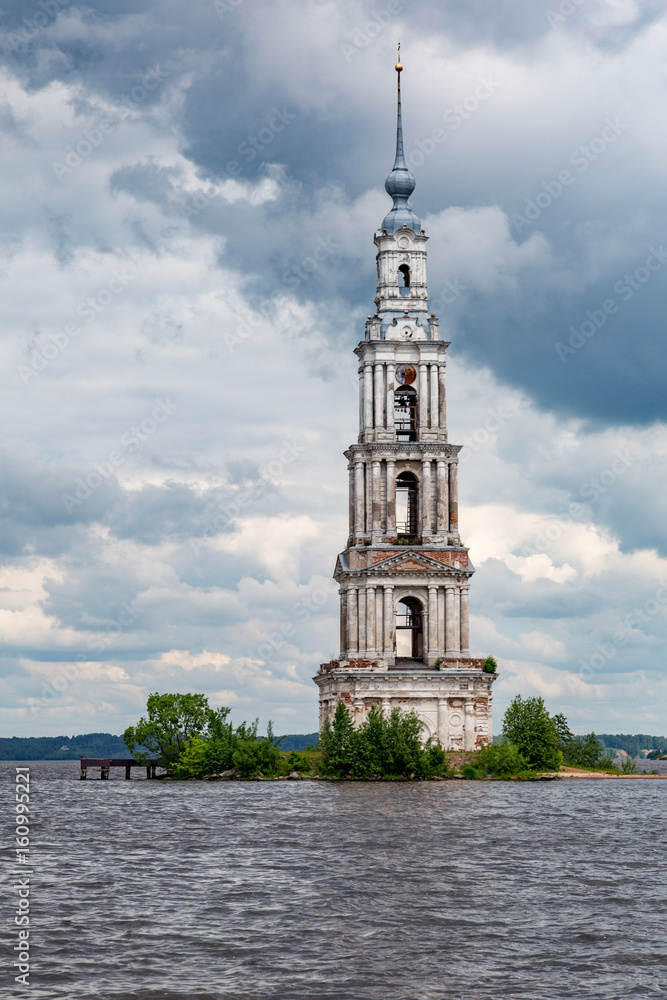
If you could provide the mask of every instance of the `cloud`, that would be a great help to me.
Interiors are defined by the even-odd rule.
[[[315,670],[336,652],[338,605],[329,575],[347,534],[347,475],[342,452],[357,436],[357,366],[352,354],[375,294],[373,233],[387,209],[383,183],[393,157],[395,38],[411,26],[403,60],[406,145],[418,181],[413,203],[428,231],[431,300],[452,343],[448,375],[450,439],[462,443],[462,526],[477,572],[471,594],[475,645],[500,657],[496,719],[514,692],[541,693],[580,729],[658,725],[667,626],[662,605],[649,612],[667,570],[663,503],[666,480],[663,303],[667,270],[661,263],[666,217],[660,81],[667,37],[661,3],[586,1],[564,16],[555,2],[401,4],[379,17],[377,5],[263,0],[219,13],[213,4],[95,2],[85,8],[56,0],[61,10],[44,18],[18,1],[6,4],[0,161],[6,190],[0,226],[0,272],[4,304],[0,343],[6,435],[0,485],[0,625],[5,732],[122,729],[139,715],[152,689],[199,690],[233,706],[234,716],[283,719],[290,729],[314,730],[316,714]]]

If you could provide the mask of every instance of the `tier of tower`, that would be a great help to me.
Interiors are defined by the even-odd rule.
[[[413,544],[460,545],[458,526],[458,447],[449,445],[442,446],[446,454],[435,456],[422,454],[426,447],[418,444],[410,446],[409,450],[400,445],[394,446],[395,452],[391,457],[382,457],[389,449],[385,447],[362,445],[352,446],[347,452],[349,476],[349,546],[396,544],[401,536]],[[416,520],[411,528],[397,524],[397,477],[406,472],[412,474],[416,483],[415,496]]]
[[[469,656],[469,584],[453,581],[440,584],[432,581],[420,587],[390,584],[367,583],[362,580],[354,583],[348,579],[341,584],[340,631],[341,660],[370,660],[379,659],[392,664],[395,659],[395,606],[407,589],[411,595],[424,595],[424,610],[422,614],[424,644],[428,647],[420,653],[425,664],[433,665],[441,656]]]

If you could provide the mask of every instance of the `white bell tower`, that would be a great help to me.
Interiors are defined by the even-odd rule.
[[[400,48],[399,44],[396,160],[384,186],[394,202],[373,240],[377,248],[376,313],[367,320],[364,338],[354,351],[359,360],[360,422],[358,441],[348,449],[350,512],[348,545],[338,558],[334,576],[340,586],[340,658],[322,666],[314,679],[320,690],[320,726],[342,698],[361,723],[372,704],[418,711],[425,736],[436,738],[445,749],[475,749],[491,739],[492,674],[483,671],[484,659],[469,655],[469,588],[474,571],[458,530],[458,458],[461,446],[448,443],[446,396],[446,353],[449,343],[441,339],[437,318],[428,312],[425,233],[408,202],[416,183],[405,162],[402,133]]]

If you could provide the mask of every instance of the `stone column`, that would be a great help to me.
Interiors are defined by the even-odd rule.
[[[438,591],[438,653],[443,654],[446,648],[445,627],[445,589],[439,586]]]
[[[463,587],[460,592],[460,643],[461,651],[465,653],[469,653],[469,587]]]
[[[372,653],[376,653],[376,592],[374,584],[366,587],[366,597],[367,621],[366,638],[367,652]]]
[[[349,532],[350,538],[353,538],[355,529],[355,472],[354,463],[350,462],[348,466],[349,476]]]
[[[425,658],[428,664],[434,662],[438,652],[437,648],[438,610],[438,598],[437,587],[434,585],[428,587],[428,617],[429,621],[428,638],[428,656]]]
[[[438,699],[438,731],[437,735],[438,741],[443,749],[448,750],[449,735],[448,714],[448,703],[446,699]]]
[[[469,751],[475,749],[475,719],[474,702],[470,699],[466,699],[464,703],[464,750]]]
[[[372,468],[372,463],[367,461],[365,464],[365,511],[366,515],[365,520],[365,535],[370,537],[372,530],[373,508],[373,491]]]
[[[386,534],[392,537],[396,535],[396,483],[395,462],[387,459],[386,468],[386,493],[387,511]]]
[[[438,365],[433,362],[430,366],[430,426],[432,430],[437,430],[439,418],[439,393],[438,370]]]
[[[372,460],[372,528],[373,542],[379,542],[382,528],[381,519],[381,464],[380,460]]]
[[[394,405],[395,363],[388,363],[386,367],[387,388],[386,395],[386,413],[385,426],[387,430],[394,431]]]
[[[377,587],[375,591],[375,648],[378,655],[381,656],[384,650],[383,610],[383,594],[382,587]]]
[[[383,373],[384,364],[375,362],[374,367],[374,388],[375,416],[374,425],[376,430],[384,427],[384,408]]]
[[[358,619],[357,596],[357,591],[355,587],[350,587],[347,591],[347,646],[348,656],[352,656],[358,652]]]
[[[364,380],[364,368],[362,364],[359,368],[359,441],[363,441],[363,433],[365,426],[365,403]]]
[[[421,518],[422,524],[421,533],[423,538],[430,537],[431,533],[431,459],[422,459],[421,508]]]
[[[373,424],[373,380],[372,366],[370,362],[364,362],[364,427],[365,431],[371,431]]]
[[[339,608],[340,620],[340,640],[339,645],[341,658],[345,657],[347,650],[347,595],[340,589],[339,594],[340,610]]]
[[[446,430],[446,375],[445,377],[446,368],[446,364],[439,364],[439,385],[440,389],[439,396],[439,426],[442,431]]]
[[[363,459],[358,456],[355,459],[354,471],[355,509],[355,521],[354,530],[355,540],[359,540],[365,531],[365,499],[364,466]]]
[[[367,633],[366,590],[363,585],[357,589],[358,605],[358,645],[359,653],[365,655],[367,648]]]
[[[445,602],[446,648],[447,653],[458,651],[458,646],[456,632],[455,603],[456,599],[456,587],[453,585],[447,585]]]
[[[427,375],[428,367],[425,362],[419,362],[419,398],[418,402],[419,416],[419,426],[420,432],[428,428],[428,379]]]
[[[446,534],[449,529],[449,490],[447,461],[438,459],[437,464],[437,525],[436,529],[438,534]]]
[[[384,649],[387,656],[393,655],[394,645],[394,618],[393,595],[393,586],[384,586]]]
[[[450,531],[458,531],[458,486],[457,465],[456,461],[449,464],[449,509]]]

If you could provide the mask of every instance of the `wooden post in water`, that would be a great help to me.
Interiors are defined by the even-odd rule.
[[[156,764],[152,763],[154,764],[151,764],[151,778],[154,779],[156,778]]]
[[[149,779],[151,778],[151,769],[150,765],[147,765],[146,768],[146,778]]]
[[[110,768],[108,761],[105,767],[103,764],[101,767],[101,780],[109,780]]]
[[[131,777],[131,765],[126,765],[125,770],[125,779],[130,781]]]

